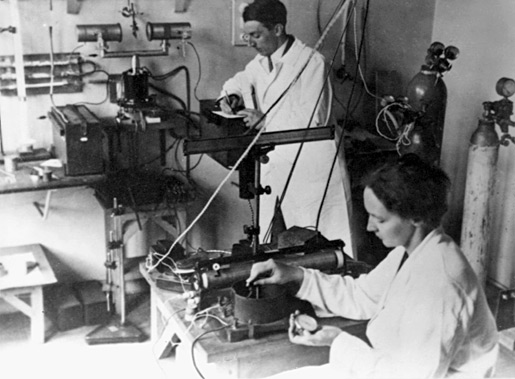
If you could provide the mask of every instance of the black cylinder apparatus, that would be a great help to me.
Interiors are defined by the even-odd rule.
[[[146,32],[148,41],[157,40],[182,39],[187,39],[191,38],[191,24],[186,22],[178,23],[154,23],[148,22],[146,25]]]
[[[122,29],[120,23],[116,24],[87,24],[77,25],[76,27],[78,42],[96,42],[100,35],[105,42],[111,41],[118,42],[122,42]]]

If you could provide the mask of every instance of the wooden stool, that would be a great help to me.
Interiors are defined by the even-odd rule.
[[[58,282],[52,269],[47,260],[41,245],[37,244],[0,248],[0,262],[8,271],[11,267],[11,272],[6,275],[0,276],[0,297],[4,299],[10,304],[23,313],[31,318],[31,338],[32,342],[42,344],[45,340],[45,327],[44,323],[45,317],[43,302],[43,286]],[[25,262],[25,272],[18,273],[13,272],[14,265],[22,266]],[[20,299],[20,295],[30,295],[30,304]]]

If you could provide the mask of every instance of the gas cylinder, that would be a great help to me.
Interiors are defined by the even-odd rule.
[[[482,116],[479,120],[477,128],[471,136],[469,149],[465,191],[463,220],[460,245],[462,250],[481,282],[485,287],[488,267],[488,242],[490,227],[490,200],[493,196],[499,147],[502,144],[495,129],[495,125],[513,125],[513,121],[509,120],[512,107],[506,107],[507,102],[511,103],[507,98],[515,93],[515,82],[511,79],[501,78],[496,87],[497,93],[505,98],[495,102],[483,102],[484,111]],[[512,137],[503,131],[503,141],[513,141]],[[506,88],[513,88],[507,93]],[[506,85],[500,85],[502,80]]]
[[[419,113],[411,132],[406,137],[412,141],[419,140],[419,145],[410,147],[406,152],[411,152],[418,153],[421,157],[434,163],[439,162],[444,130],[445,115],[447,100],[447,88],[443,78],[443,73],[450,70],[452,66],[450,60],[456,59],[459,53],[459,49],[454,46],[445,46],[439,42],[433,42],[427,51],[424,65],[422,65],[420,70],[411,80],[408,84],[406,92],[406,96],[413,111]]]

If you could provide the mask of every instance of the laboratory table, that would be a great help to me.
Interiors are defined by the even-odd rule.
[[[175,362],[182,371],[193,373],[197,370],[205,377],[259,378],[302,366],[323,364],[328,362],[329,347],[311,347],[293,344],[289,340],[287,330],[235,342],[227,342],[222,336],[223,330],[215,331],[222,325],[212,318],[201,318],[192,324],[185,319],[186,301],[183,294],[159,288],[156,284],[154,272],[149,273],[143,262],[139,269],[150,286],[151,292],[151,338],[156,358],[164,358],[175,352]],[[352,334],[365,339],[366,322],[349,320],[341,318],[319,319],[319,323],[335,325]]]
[[[51,168],[52,172],[51,180],[45,181],[31,175],[34,166],[40,167],[41,161],[26,162],[20,163],[18,169],[12,173],[7,173],[2,165],[0,168],[0,194],[18,193],[22,192],[46,190],[54,190],[64,188],[87,186],[100,182],[106,177],[102,174],[74,176],[64,176],[64,168]]]
[[[44,180],[33,175],[34,167],[40,167],[41,161],[31,161],[18,164],[18,169],[11,173],[5,171],[4,165],[0,166],[0,195],[7,194],[41,191],[46,191],[45,203],[34,202],[33,204],[43,219],[47,218],[50,207],[52,193],[57,190],[67,188],[89,186],[99,183],[105,179],[105,175],[101,174],[74,176],[65,176],[64,168],[51,168],[52,174],[49,180]]]

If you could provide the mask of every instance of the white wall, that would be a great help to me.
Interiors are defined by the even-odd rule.
[[[443,40],[460,48],[461,53],[452,70],[445,79],[449,91],[446,119],[442,163],[453,179],[454,187],[449,228],[459,237],[463,207],[463,199],[469,138],[477,126],[478,119],[481,115],[483,102],[500,100],[494,89],[497,80],[502,77],[515,78],[515,25],[513,21],[515,14],[515,2],[508,0],[500,0],[495,2],[476,0],[463,1],[457,0],[438,0],[436,9],[433,36],[433,40]],[[492,257],[490,276],[502,284],[511,288],[515,285],[514,272],[514,254],[515,235],[514,231],[515,195],[513,191],[515,180],[515,146],[501,147],[499,156],[496,191],[492,208],[492,227],[490,239],[490,249]]]

